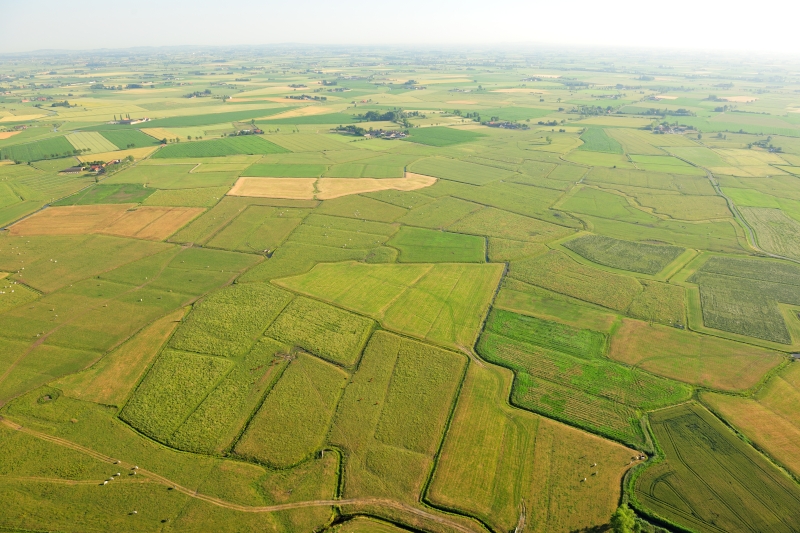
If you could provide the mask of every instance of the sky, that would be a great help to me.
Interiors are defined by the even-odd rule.
[[[419,0],[126,0],[0,0],[0,54],[49,49],[83,50],[145,46],[208,45],[264,45],[286,43],[354,45],[436,45],[471,46],[534,44],[675,49],[748,51],[800,55],[797,34],[800,6],[798,0],[776,0],[766,3],[738,0]]]

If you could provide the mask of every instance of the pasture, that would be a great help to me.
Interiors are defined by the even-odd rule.
[[[409,227],[402,227],[386,244],[399,250],[398,261],[412,263],[427,263],[474,262],[481,263],[485,261],[485,242],[481,237]]]

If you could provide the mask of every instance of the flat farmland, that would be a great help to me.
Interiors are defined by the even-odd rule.
[[[95,132],[80,132],[78,133],[73,133],[67,136],[67,140],[78,150],[99,153],[115,151],[118,147],[100,134]]]
[[[586,235],[563,243],[565,247],[590,260],[599,264],[625,270],[653,275],[657,274],[684,252],[683,248],[671,246],[660,246],[649,244],[617,240],[597,235]]]
[[[307,274],[278,280],[278,284],[295,291],[311,295],[375,317],[387,327],[415,336],[452,345],[470,346],[474,340],[502,271],[501,265],[440,264],[436,265],[362,265],[355,263],[334,265],[319,264]]]
[[[688,383],[713,389],[732,391],[746,390],[756,386],[765,375],[780,364],[784,358],[779,354],[762,348],[745,345],[719,338],[623,318],[622,325],[611,338],[609,357],[620,362],[660,375]]]
[[[167,238],[200,214],[203,210],[198,208],[164,207],[155,207],[145,206],[135,209],[129,204],[114,204],[112,205],[98,205],[55,207],[40,212],[13,226],[10,230],[11,235],[75,235],[99,233],[125,237],[131,237],[159,241]]]
[[[421,228],[403,227],[386,244],[396,248],[400,251],[398,258],[400,262],[420,263],[433,262],[474,262],[481,263],[485,261],[485,240],[479,237],[431,230]]]

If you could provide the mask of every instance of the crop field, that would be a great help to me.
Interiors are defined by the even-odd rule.
[[[416,143],[437,147],[445,147],[463,143],[473,142],[486,135],[475,131],[443,127],[428,127],[415,130],[405,140]]]
[[[269,394],[234,449],[236,454],[276,467],[284,468],[298,463],[309,457],[321,447],[348,376],[346,372],[335,366],[308,355],[300,353],[289,365],[281,378]]]
[[[119,150],[123,150],[154,146],[159,143],[150,136],[143,133],[139,130],[114,130],[112,131],[105,131],[101,132],[102,136]]]
[[[800,364],[800,180],[800,85],[789,65],[757,55],[664,54],[598,49],[425,51],[285,46],[277,48],[136,48],[134,55],[102,49],[88,54],[20,53],[0,64],[0,386],[0,531],[193,531],[501,533],[586,533],[612,530],[611,513],[628,501],[642,532],[742,533],[795,531],[800,520]],[[30,40],[53,37],[30,22],[12,11],[8,24],[27,28]],[[79,164],[116,161],[100,171],[63,172]],[[77,30],[96,39],[90,16]]]
[[[75,148],[64,136],[60,136],[29,143],[21,144],[0,148],[0,160],[7,160],[27,162],[48,159],[54,159],[63,157],[73,155]]]
[[[477,348],[479,354],[489,361],[512,369],[516,373],[511,396],[513,403],[538,413],[594,430],[610,437],[638,446],[646,444],[638,420],[639,412],[687,400],[691,393],[689,387],[670,380],[659,378],[604,360],[596,344],[603,341],[602,334],[585,331],[577,332],[569,327],[518,315],[504,311],[494,311],[490,316]]]
[[[420,492],[440,441],[466,365],[466,356],[379,331],[370,339],[358,368],[344,392],[331,427],[329,438],[331,444],[346,450],[348,461],[344,477],[344,497],[370,496],[395,498],[411,503]]]
[[[608,135],[604,129],[595,127],[590,127],[579,137],[584,143],[577,149],[582,150],[596,152],[604,152],[616,154],[623,154],[622,146],[613,138]]]
[[[113,143],[108,140],[99,133],[93,132],[80,132],[69,134],[66,138],[76,150],[93,152],[98,153],[108,152],[116,150],[118,147]]]
[[[289,152],[289,151],[258,136],[242,136],[228,138],[168,145],[154,154],[153,158],[184,158],[207,157],[217,157],[244,154],[269,154]]]
[[[792,338],[777,303],[800,305],[800,298],[796,289],[800,275],[800,269],[791,263],[720,256],[713,256],[688,281],[699,285],[704,325],[709,327],[784,344],[792,344]]]
[[[800,244],[796,238],[800,231],[800,222],[788,217],[783,211],[775,209],[752,207],[739,207],[740,211],[756,234],[759,246],[764,250],[771,253],[800,260]]]
[[[416,173],[474,185],[484,185],[495,180],[510,179],[516,175],[512,172],[494,167],[441,158],[422,159],[410,168]]]
[[[646,470],[638,477],[634,493],[639,505],[666,518],[701,531],[757,531],[767,527],[772,531],[792,531],[800,518],[800,490],[794,482],[732,433],[729,429],[706,410],[695,404],[688,404],[651,414],[651,422],[654,433],[663,448],[667,460]]]
[[[291,302],[266,331],[266,335],[288,344],[300,347],[322,358],[344,366],[351,367],[355,364],[374,326],[371,320],[323,303],[305,298],[296,298]]]
[[[256,284],[238,284],[214,293],[198,304],[171,339],[170,346],[178,350],[229,357],[245,354],[270,323],[276,318],[292,299],[290,294],[268,285]]]
[[[800,365],[789,365],[756,393],[753,398],[744,398],[712,393],[705,393],[701,396],[702,402],[757,444],[760,448],[795,475],[800,474],[800,464],[797,453],[800,431],[800,417],[793,407],[800,397]]]
[[[404,227],[388,241],[387,245],[399,249],[398,261],[411,263],[472,262],[482,263],[485,259],[485,244],[484,239],[479,237],[412,227]]]
[[[643,243],[624,241],[597,235],[587,235],[565,242],[564,246],[590,261],[603,265],[624,270],[654,275],[661,271],[670,263],[683,253],[684,249],[672,246],[661,246]]]
[[[125,204],[142,203],[151,195],[156,191],[153,189],[146,188],[139,184],[118,184],[110,185],[100,184],[74,195],[63,199],[50,205],[57,206],[88,205],[97,204]]]
[[[719,390],[740,391],[752,388],[783,360],[780,354],[772,351],[719,338],[635,320],[624,319],[620,328],[614,335],[610,344],[609,358],[663,376],[695,385]]]
[[[12,226],[9,231],[11,235],[20,236],[49,235],[79,235],[99,233],[103,234],[152,240],[163,240],[200,214],[203,209],[178,207],[152,207],[146,206],[133,209],[131,204],[118,204],[96,205],[90,204],[48,208]]]

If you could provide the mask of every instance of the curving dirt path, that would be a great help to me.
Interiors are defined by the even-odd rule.
[[[265,506],[249,506],[234,503],[201,493],[178,484],[164,477],[143,468],[137,468],[138,474],[173,489],[190,497],[221,507],[242,512],[259,513],[266,513],[312,507],[324,507],[350,505],[370,505],[398,510],[434,522],[463,533],[473,533],[483,530],[472,529],[444,517],[433,514],[404,503],[382,498],[356,498],[332,500],[312,500]],[[71,441],[34,430],[18,424],[0,415],[0,423],[13,430],[23,432],[29,435],[79,452],[101,461],[115,465],[121,469],[132,469],[134,465],[111,457]],[[97,481],[84,481],[58,480],[46,478],[15,478],[20,480],[39,481],[47,481],[66,484],[97,484]]]

